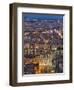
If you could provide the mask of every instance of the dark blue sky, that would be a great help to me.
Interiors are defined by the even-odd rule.
[[[54,15],[48,14],[50,15],[46,14],[42,14],[30,13],[22,13],[22,14],[24,21],[31,21],[35,19],[38,20],[63,20],[63,15]]]

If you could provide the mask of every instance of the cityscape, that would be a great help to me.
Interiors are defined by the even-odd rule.
[[[24,67],[23,65],[24,71],[24,75],[27,74],[44,74],[59,73],[63,73],[63,15],[44,14],[30,13],[22,13],[22,21],[24,33],[24,48],[23,46],[24,50]]]

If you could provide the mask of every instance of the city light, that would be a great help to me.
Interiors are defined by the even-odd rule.
[[[24,23],[24,30],[23,28],[24,32],[24,74],[35,74],[50,73],[62,73],[63,71],[63,16],[56,16],[52,15],[51,17],[51,15],[47,16],[49,15],[43,16],[41,17],[39,14],[38,16],[34,17],[36,16],[30,16],[28,17],[27,15],[27,19],[25,18],[23,19],[25,19],[23,23]],[[58,17],[59,19],[59,20],[57,19]]]

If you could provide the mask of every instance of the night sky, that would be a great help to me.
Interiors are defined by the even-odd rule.
[[[42,14],[30,13],[22,13],[22,14],[24,21],[28,21],[39,20],[63,20],[63,15],[54,15],[48,14],[50,15],[46,14]]]

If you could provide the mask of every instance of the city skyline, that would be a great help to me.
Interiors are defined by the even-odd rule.
[[[23,29],[24,31],[24,48],[23,46],[24,50],[24,74],[35,74],[52,73],[62,73],[63,71],[63,15],[53,15],[49,14],[51,15],[42,14],[26,13],[27,14],[23,13],[22,14]]]

